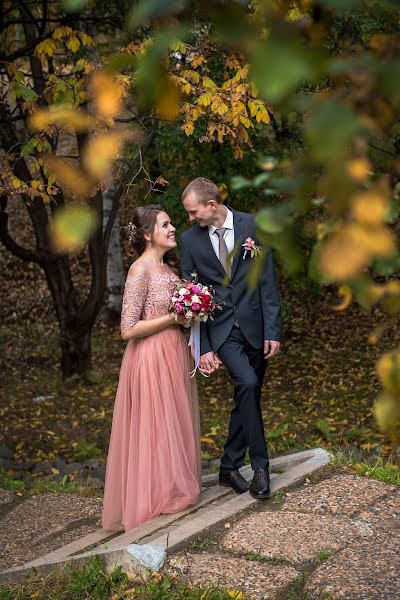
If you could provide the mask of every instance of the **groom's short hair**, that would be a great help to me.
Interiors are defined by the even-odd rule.
[[[215,183],[208,179],[203,177],[198,177],[190,182],[183,191],[182,196],[182,201],[184,201],[188,194],[192,192],[196,194],[196,196],[200,202],[205,206],[210,200],[214,200],[219,203],[221,202],[221,198],[220,191],[218,187]]]

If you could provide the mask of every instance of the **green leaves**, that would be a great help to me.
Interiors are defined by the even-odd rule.
[[[86,205],[70,205],[57,211],[54,218],[51,231],[53,243],[57,251],[66,253],[75,251],[81,248],[86,242],[97,225],[97,220],[94,211]]]
[[[286,227],[292,208],[290,203],[283,202],[276,205],[264,207],[257,215],[256,220],[257,226],[263,231],[270,234],[274,234],[282,232],[285,227]]]
[[[263,97],[272,102],[279,102],[303,83],[316,81],[322,74],[324,67],[324,54],[308,47],[301,41],[293,35],[280,37],[277,35],[257,44],[251,57],[251,74]]]
[[[317,160],[325,161],[344,153],[352,138],[361,128],[357,117],[353,111],[342,103],[334,99],[324,101],[320,106],[312,115],[306,127],[306,136],[311,148],[312,153]]]
[[[164,17],[172,13],[176,13],[182,11],[187,4],[187,0],[143,0],[133,7],[128,19],[129,25],[133,28],[138,26],[149,20]]]

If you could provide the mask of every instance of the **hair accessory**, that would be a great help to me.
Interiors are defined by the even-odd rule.
[[[128,225],[129,230],[132,231],[136,229],[137,227],[136,225],[131,222],[129,222]]]

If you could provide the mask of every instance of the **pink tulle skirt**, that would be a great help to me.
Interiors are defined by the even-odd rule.
[[[128,342],[122,361],[118,388],[116,396],[106,472],[103,512],[103,529],[129,530],[163,513],[177,512],[196,502],[199,496],[201,484],[199,413],[195,378],[190,379],[191,360],[186,340],[179,327],[172,327],[148,337]]]

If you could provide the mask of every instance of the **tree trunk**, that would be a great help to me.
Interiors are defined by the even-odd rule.
[[[89,371],[92,367],[91,356],[91,339],[92,327],[82,326],[73,323],[65,324],[61,323],[60,328],[61,362],[62,377],[65,379],[75,374],[83,375]]]
[[[125,272],[122,257],[122,250],[120,240],[120,223],[118,214],[117,212],[111,232],[107,258],[106,308],[108,320],[112,323],[118,322],[120,318],[125,277]],[[107,190],[103,192],[103,229],[108,222],[115,198],[116,189],[113,181]]]

